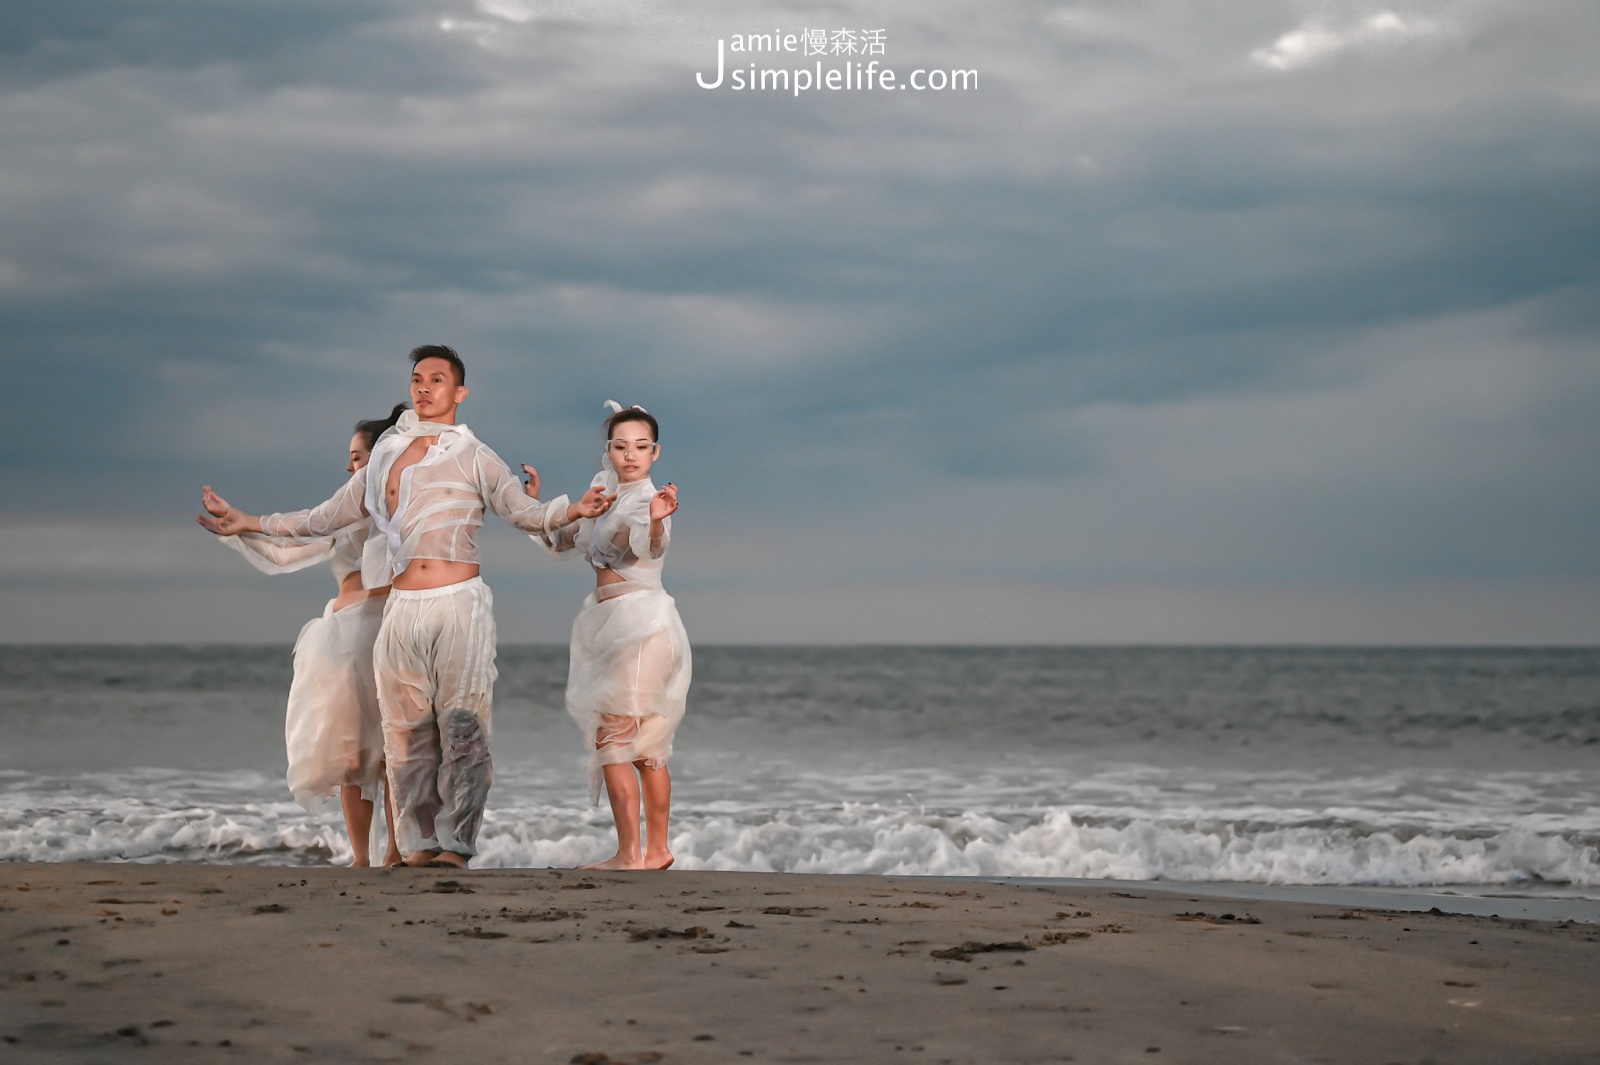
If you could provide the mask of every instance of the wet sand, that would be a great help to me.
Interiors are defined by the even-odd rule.
[[[588,1063],[789,1062],[1009,1063],[1014,1062],[1600,1062],[1600,926],[1224,899],[1151,889],[1084,889],[857,876],[683,872],[647,874],[60,864],[0,864],[0,1059],[9,1062],[395,1061]]]

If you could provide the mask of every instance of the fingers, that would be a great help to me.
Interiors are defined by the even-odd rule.
[[[214,516],[221,517],[228,513],[232,505],[215,493],[211,486],[207,485],[203,489],[202,501],[204,509]]]

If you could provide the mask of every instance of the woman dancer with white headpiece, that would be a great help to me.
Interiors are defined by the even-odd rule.
[[[386,783],[382,733],[373,666],[373,647],[390,587],[363,588],[360,563],[370,520],[363,520],[327,537],[291,539],[248,533],[220,538],[260,571],[272,574],[292,572],[329,561],[340,589],[321,615],[304,625],[294,647],[294,670],[286,713],[287,782],[296,801],[310,812],[322,812],[338,791],[352,850],[352,867],[369,867],[374,802]],[[408,407],[400,403],[387,418],[359,421],[349,443],[347,473],[353,475],[367,464],[373,445]],[[202,501],[209,515],[197,519],[213,533],[215,519],[229,512],[227,502],[207,488]],[[385,801],[388,843],[384,866],[395,866],[403,860],[396,842],[392,801]]]
[[[670,537],[671,516],[677,508],[677,487],[670,482],[657,492],[648,474],[660,452],[658,423],[643,407],[624,408],[609,399],[603,467],[592,483],[616,498],[607,513],[567,525],[542,538],[555,554],[580,553],[596,571],[596,589],[584,600],[572,629],[566,705],[590,748],[590,798],[597,805],[603,781],[615,821],[618,843],[614,856],[584,869],[665,869],[675,861],[667,842],[672,780],[668,768],[675,731],[683,716],[691,674],[691,650],[674,602],[661,585],[661,572]],[[646,834],[641,847],[639,815],[642,794]]]

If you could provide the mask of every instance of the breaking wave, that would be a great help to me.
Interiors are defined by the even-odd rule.
[[[1600,889],[1600,835],[1585,823],[1560,826],[1532,817],[1501,827],[1428,823],[1381,810],[1342,808],[1335,816],[1285,817],[1282,809],[1229,810],[1225,816],[1046,805],[978,810],[932,810],[866,801],[769,807],[746,802],[721,802],[676,809],[672,845],[682,868],[756,871],[1030,877],[1410,887],[1545,884]],[[282,789],[278,780],[259,773],[204,774],[148,770],[56,779],[11,772],[0,789],[0,860],[184,862],[308,865],[346,862],[350,855],[338,816],[312,816],[290,802],[263,800]],[[479,867],[568,867],[608,855],[613,839],[607,812],[513,793],[505,804],[492,804],[480,840]]]

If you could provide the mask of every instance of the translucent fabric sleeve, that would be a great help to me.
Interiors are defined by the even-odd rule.
[[[563,558],[578,557],[572,552],[577,546],[578,535],[583,525],[583,519],[560,525],[553,528],[548,527],[538,534],[529,534],[532,538],[542,541],[553,555]],[[547,504],[550,514],[559,514],[563,519],[571,504],[567,495],[560,495]],[[590,487],[604,486],[607,482],[603,471],[592,479]]]
[[[553,529],[544,529],[537,533],[529,533],[530,539],[543,543],[552,555],[561,558],[577,557],[573,550],[576,546],[576,539],[581,522],[572,522]],[[552,513],[559,506],[563,513],[570,504],[567,497],[563,495],[547,504]]]
[[[652,539],[648,537],[649,523],[647,514],[646,534],[649,550],[649,556],[639,556],[657,559],[664,558],[670,545],[672,518],[668,516],[662,520],[662,533],[660,537]]]
[[[368,469],[364,468],[350,478],[331,498],[311,509],[265,515],[261,519],[261,530],[265,535],[282,537],[305,538],[329,536],[348,526],[358,523],[368,516],[364,501]]]
[[[663,536],[653,542],[650,536],[650,505],[655,493],[641,494],[625,517],[627,521],[629,548],[635,558],[642,560],[649,559],[658,559],[664,556],[670,539],[670,517],[663,520]]]
[[[526,495],[522,482],[493,451],[483,447],[478,456],[480,488],[485,505],[509,523],[527,533],[541,536],[552,533],[566,525],[567,502],[565,495],[548,504]]]
[[[331,560],[336,552],[335,537],[321,537],[310,539],[288,539],[251,533],[235,536],[219,537],[221,542],[242,556],[258,571],[274,575],[294,572]]]

